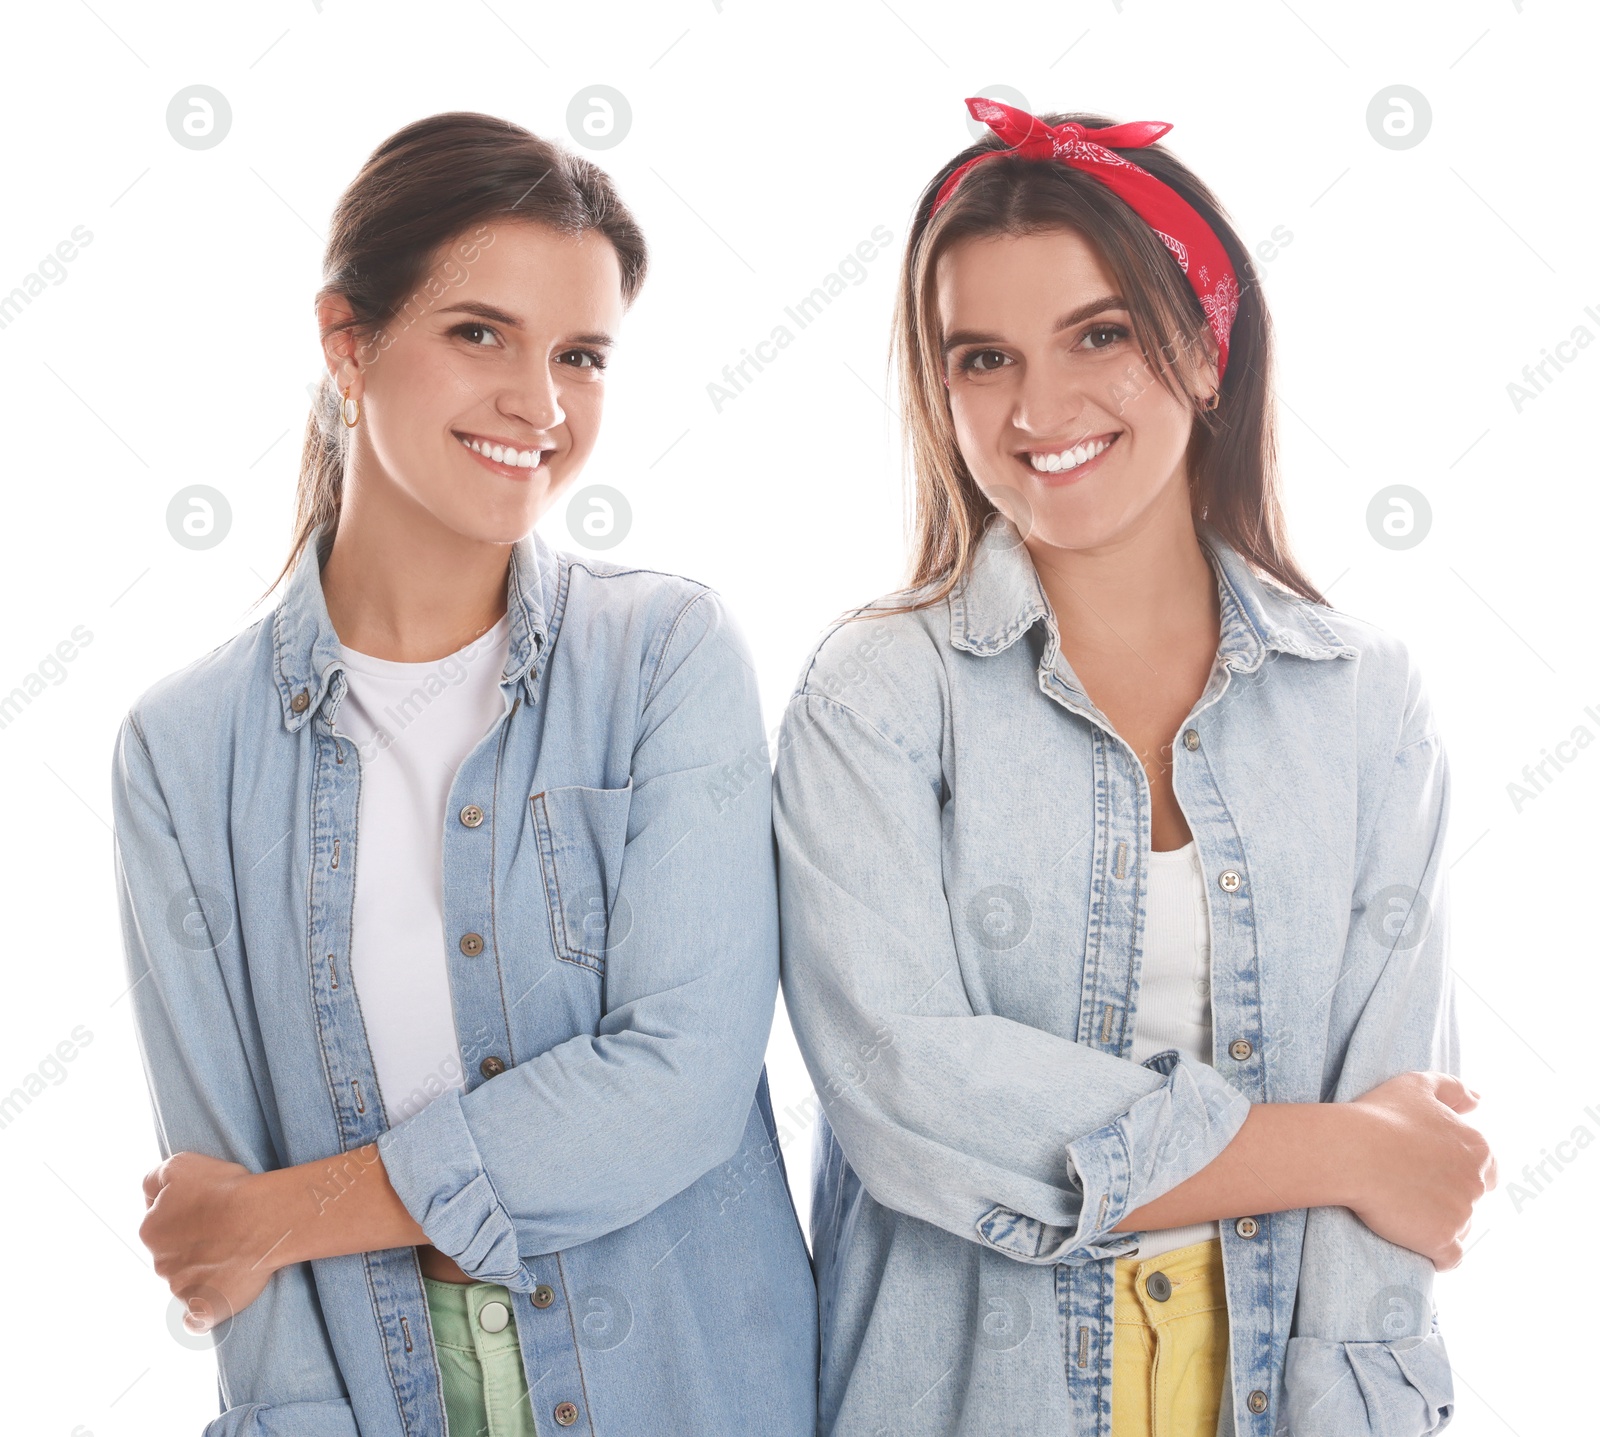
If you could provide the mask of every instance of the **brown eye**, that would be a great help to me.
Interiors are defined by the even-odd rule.
[[[489,325],[479,322],[466,322],[455,327],[451,333],[465,339],[475,347],[494,347],[482,342],[477,336],[491,336],[498,342],[497,332]]]
[[[971,373],[982,374],[991,372],[1000,366],[981,365],[977,362],[984,357],[997,357],[1003,361],[1006,357],[1001,352],[994,350],[977,350],[969,352],[961,361],[960,368],[964,373]]]
[[[1107,323],[1093,326],[1085,332],[1084,339],[1088,339],[1092,336],[1109,336],[1106,342],[1089,346],[1092,349],[1108,348],[1111,344],[1128,337],[1129,331],[1121,325]]]

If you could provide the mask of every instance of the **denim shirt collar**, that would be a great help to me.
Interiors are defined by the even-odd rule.
[[[1254,672],[1272,651],[1310,659],[1357,656],[1358,650],[1342,641],[1312,604],[1262,582],[1246,559],[1209,524],[1197,520],[1197,534],[1217,576],[1221,611],[1220,659],[1236,672]],[[979,540],[970,570],[951,594],[950,643],[979,657],[1002,652],[1041,619],[1054,623],[1044,589],[1017,527],[1003,514],[996,511]]]
[[[336,674],[344,665],[340,641],[328,617],[320,572],[332,545],[333,531],[321,523],[312,529],[273,618],[276,676],[285,727],[294,733],[319,710]],[[557,555],[536,532],[531,531],[513,544],[507,579],[507,608],[511,622],[509,652],[500,683],[524,682],[531,702],[534,695],[535,665],[548,645],[547,602],[553,600],[558,571]],[[304,693],[298,712],[294,699]]]

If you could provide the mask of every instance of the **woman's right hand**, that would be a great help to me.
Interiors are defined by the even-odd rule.
[[[1429,1258],[1437,1271],[1451,1269],[1460,1264],[1475,1202],[1497,1185],[1497,1163],[1482,1133],[1458,1116],[1477,1107],[1478,1095],[1450,1074],[1434,1071],[1408,1071],[1388,1080],[1347,1104],[1354,1118],[1349,1163],[1352,1195],[1345,1204],[1377,1235]]]

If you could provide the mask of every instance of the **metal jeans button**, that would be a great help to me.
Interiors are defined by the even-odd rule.
[[[1146,1280],[1146,1288],[1148,1293],[1154,1300],[1163,1302],[1171,1298],[1172,1286],[1170,1280],[1165,1273],[1158,1271],[1151,1274]]]
[[[484,1304],[479,1313],[479,1323],[483,1330],[490,1333],[498,1333],[504,1330],[510,1321],[510,1310],[503,1302],[491,1301]]]

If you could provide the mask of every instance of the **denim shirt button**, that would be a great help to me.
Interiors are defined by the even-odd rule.
[[[290,706],[293,712],[302,714],[309,706],[310,700],[308,690],[302,689],[292,697]]]
[[[1197,731],[1191,728],[1184,732],[1182,741],[1186,749],[1192,752],[1198,749],[1200,741]]]
[[[1266,1393],[1259,1389],[1251,1391],[1247,1398],[1247,1406],[1252,1413],[1261,1413],[1266,1409],[1268,1402]]]
[[[1226,869],[1219,876],[1218,881],[1221,888],[1228,893],[1234,893],[1239,889],[1242,883],[1242,877],[1236,870]]]
[[[533,1290],[531,1297],[532,1305],[541,1309],[549,1307],[554,1300],[554,1293],[552,1288],[545,1284],[539,1284]]]
[[[462,824],[468,827],[477,827],[482,823],[484,816],[483,810],[475,804],[468,804],[459,811],[459,819]]]
[[[487,1078],[495,1076],[505,1071],[506,1065],[503,1059],[492,1055],[483,1060],[480,1064],[480,1072]]]
[[[484,941],[481,935],[475,932],[468,932],[461,937],[458,947],[465,956],[476,956],[484,950]]]
[[[555,1407],[553,1413],[556,1422],[562,1426],[571,1426],[577,1421],[579,1415],[577,1406],[570,1402],[562,1402]]]
[[[1253,1217],[1245,1216],[1238,1219],[1235,1224],[1235,1229],[1238,1235],[1244,1238],[1253,1238],[1259,1230],[1258,1222]]]
[[[1239,1061],[1243,1061],[1249,1058],[1253,1051],[1253,1044],[1247,1039],[1236,1039],[1231,1042],[1228,1050],[1231,1057]]]

